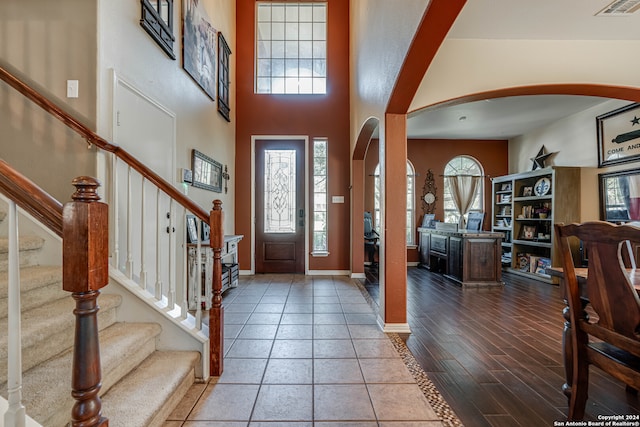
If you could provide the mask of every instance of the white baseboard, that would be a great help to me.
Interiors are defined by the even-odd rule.
[[[239,270],[239,275],[243,276],[247,276],[254,275],[254,272],[251,270]]]
[[[385,323],[380,316],[377,317],[378,324],[384,333],[412,334],[408,323]]]
[[[309,270],[306,275],[313,276],[319,275],[336,276],[349,276],[351,271],[347,270]]]
[[[419,265],[419,262],[407,262],[407,266],[410,267],[415,267]]]
[[[367,276],[363,273],[351,273],[351,278],[358,279],[365,279],[366,277]]]

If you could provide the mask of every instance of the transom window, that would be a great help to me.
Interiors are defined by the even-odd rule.
[[[327,2],[257,2],[256,55],[256,73],[255,92],[265,94],[326,94],[327,30]]]
[[[458,175],[475,176],[483,176],[483,171],[479,162],[470,156],[457,156],[448,162],[444,170],[445,177]],[[444,201],[444,222],[451,223],[459,223],[460,216],[453,199],[453,189],[446,178],[443,193]],[[482,205],[484,190],[483,180],[481,180],[477,186],[469,212],[482,212]]]
[[[407,199],[406,222],[407,226],[406,233],[406,239],[407,245],[414,245],[414,229],[415,207],[414,186],[415,176],[414,167],[408,159],[407,162]],[[380,167],[378,163],[374,172],[374,229],[381,235],[380,221],[381,197],[381,190]]]

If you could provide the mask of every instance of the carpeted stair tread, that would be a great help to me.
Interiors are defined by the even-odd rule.
[[[20,281],[21,287],[20,300],[21,298],[20,306],[22,312],[47,304],[58,299],[64,298],[69,296],[68,292],[63,291],[62,286],[61,268],[53,266],[29,266],[20,269]],[[0,317],[6,317],[8,312],[8,280],[6,271],[0,271]]]
[[[42,248],[44,241],[41,237],[29,235],[25,236],[19,236],[19,250],[21,251],[34,250]],[[0,237],[0,254],[4,254],[8,253],[8,238]]]
[[[68,298],[63,298],[22,313],[22,352],[24,369],[28,369],[35,365],[30,362],[37,356],[42,361],[59,353],[72,344],[64,346],[60,338],[52,339],[58,335],[63,334],[72,343],[75,324],[75,317],[73,313],[75,302],[69,293]],[[114,310],[122,301],[122,296],[104,294],[97,299],[100,310],[98,314],[98,327],[103,329],[115,322]],[[7,335],[3,334],[0,337],[0,366],[6,366],[7,352]],[[0,330],[7,330],[7,318],[2,318],[0,322]],[[52,345],[51,350],[47,352],[47,344]],[[0,378],[6,379],[5,374],[0,373]],[[35,351],[39,354],[28,354]]]
[[[160,351],[153,354],[119,383],[114,386],[102,399],[102,414],[109,419],[109,427],[137,427],[160,426],[178,403],[188,388],[193,383],[194,373],[194,366],[201,356],[196,352]]]
[[[45,426],[63,426],[69,421],[72,406],[74,402],[71,396],[71,379],[72,351],[70,349],[40,364],[25,372],[23,378],[23,402],[29,415]],[[102,385],[101,394],[103,394],[143,360],[155,351],[155,340],[161,329],[158,324],[150,323],[117,323],[99,332],[100,341],[102,376]],[[2,384],[2,394],[6,396],[6,384]]]
[[[20,284],[21,294],[31,290],[46,286],[53,283],[62,283],[62,270],[60,266],[28,266],[20,269]],[[8,271],[0,271],[0,298],[7,298],[8,288]],[[62,291],[62,286],[59,287],[63,295],[69,293]]]

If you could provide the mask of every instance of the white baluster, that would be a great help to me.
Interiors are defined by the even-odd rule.
[[[170,233],[169,240],[169,278],[169,289],[167,297],[168,299],[168,305],[172,310],[176,303],[176,266],[175,253],[176,255],[175,246],[175,233]],[[174,219],[175,215],[174,208],[174,200],[170,198],[170,204],[169,213],[170,217],[169,226],[171,231],[175,226]],[[183,313],[183,317],[187,315]]]
[[[196,288],[195,279],[189,283],[181,289],[182,305],[181,310],[181,314],[183,319],[187,317],[188,312],[189,308],[188,296],[188,292],[192,292]],[[188,248],[187,241],[187,235],[186,231],[188,226],[186,218],[187,214],[186,208],[184,214],[182,215],[183,221],[182,230],[186,230],[181,233],[182,236],[183,248]],[[189,258],[188,254],[188,250],[184,250],[183,261],[185,268],[189,268],[189,263],[193,262]],[[187,274],[195,272],[195,264],[193,264],[193,270],[187,270]]]
[[[8,267],[8,379],[7,383],[9,407],[4,416],[4,425],[8,426],[25,427],[25,409],[22,403],[22,371],[21,348],[21,319],[19,254],[17,209],[14,202],[10,200],[8,227],[9,238]]]
[[[161,266],[161,259],[160,261],[161,253],[160,249],[161,243],[161,237],[162,235],[160,222],[161,212],[161,193],[159,188],[157,188],[156,197],[156,220],[157,224],[156,229],[156,278],[154,295],[157,300],[162,300],[162,289]],[[167,231],[171,234],[171,224],[169,224]],[[169,215],[168,221],[171,222],[170,213]],[[171,256],[171,252],[169,250],[169,256]],[[173,307],[169,306],[170,310]]]
[[[113,208],[113,247],[113,266],[117,269],[119,269],[119,217],[119,202],[118,173],[117,169],[118,163],[118,157],[112,154],[112,195],[111,204]]]
[[[143,175],[141,178],[141,199],[140,222],[140,236],[141,240],[140,245],[140,281],[139,286],[144,290],[146,290],[147,275],[145,261],[145,223],[146,219],[145,212],[145,198],[146,194],[145,187],[145,179]]]
[[[126,235],[127,242],[127,256],[126,273],[128,278],[131,279],[133,278],[133,251],[132,238],[133,234],[132,227],[132,187],[131,183],[132,177],[132,171],[131,167],[128,167],[127,195],[127,237]]]
[[[196,303],[196,328],[201,330],[202,324],[202,278],[202,257],[200,235],[201,237],[201,221],[196,217],[197,230],[196,251],[196,282],[194,299]]]

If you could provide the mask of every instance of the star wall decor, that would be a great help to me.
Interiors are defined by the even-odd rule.
[[[548,158],[554,154],[558,153],[557,152],[545,153],[545,149],[544,145],[543,145],[535,157],[529,159],[533,161],[532,170],[535,170],[539,168],[541,168],[542,169],[546,167],[545,162]]]

